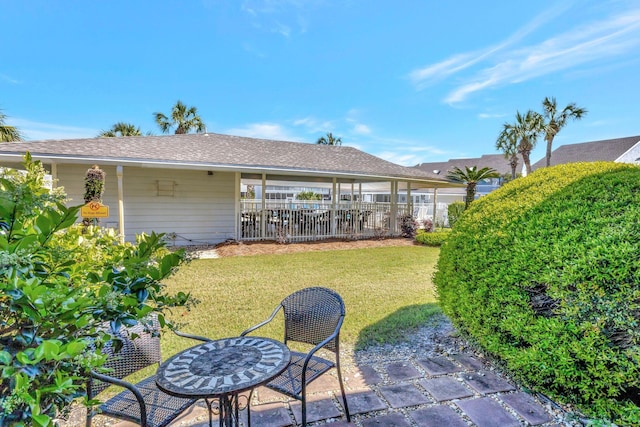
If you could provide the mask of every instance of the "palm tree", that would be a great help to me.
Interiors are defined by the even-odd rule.
[[[159,112],[155,112],[154,114],[156,122],[164,134],[165,133],[169,133],[175,126],[175,134],[186,134],[193,130],[199,133],[206,131],[206,127],[199,115],[198,116],[196,107],[188,107],[179,100],[178,100],[171,110],[170,118]]]
[[[587,113],[586,109],[579,107],[574,103],[568,104],[562,111],[558,111],[556,99],[553,97],[545,97],[542,103],[543,104],[544,124],[543,122],[546,144],[546,167],[550,166],[552,147],[554,138],[557,134],[567,123],[569,119],[579,120]]]
[[[476,187],[479,182],[486,179],[497,178],[501,175],[494,169],[486,167],[478,170],[476,166],[470,168],[465,166],[465,170],[455,167],[450,171],[448,173],[447,178],[453,181],[467,184],[466,185],[466,192],[465,209],[468,208],[472,201],[475,199]]]
[[[117,122],[108,130],[103,131],[98,134],[98,137],[114,137],[137,136],[141,136],[142,134],[140,128],[132,124],[124,122]]]
[[[340,137],[336,138],[333,136],[331,132],[330,132],[325,136],[321,137],[317,140],[317,144],[324,145],[330,145],[341,146],[342,142],[341,138]]]
[[[518,110],[515,123],[508,125],[510,129],[508,132],[513,132],[513,137],[518,140],[517,151],[522,157],[526,170],[527,174],[531,174],[531,169],[530,154],[536,145],[538,136],[543,130],[543,118],[539,113],[530,110],[523,116]]]
[[[502,151],[507,159],[509,159],[509,163],[511,168],[511,178],[515,179],[517,174],[518,158],[518,141],[516,135],[512,130],[512,126],[507,123],[503,124],[503,129],[499,135],[496,144],[496,149]]]
[[[21,133],[16,127],[5,124],[6,115],[0,110],[0,142],[22,141],[23,136]]]

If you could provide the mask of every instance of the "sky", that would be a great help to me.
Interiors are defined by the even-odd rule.
[[[108,1],[64,0],[0,0],[2,58],[0,62],[0,107],[10,125],[16,125],[29,140],[93,137],[120,121],[132,123],[145,132],[160,134],[153,112],[168,114],[177,100],[196,107],[209,132],[311,143],[330,132],[346,145],[405,166],[498,153],[494,143],[504,123],[513,122],[517,111],[542,110],[541,102],[547,96],[556,98],[561,108],[572,102],[589,111],[582,120],[570,122],[556,137],[554,147],[566,144],[640,135],[640,0],[541,0],[528,2],[460,0],[453,2],[422,0],[112,0]],[[544,142],[541,138],[532,154],[532,162],[544,157]]]

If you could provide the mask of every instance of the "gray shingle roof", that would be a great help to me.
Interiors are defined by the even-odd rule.
[[[552,151],[551,160],[551,166],[568,163],[579,162],[608,161],[614,161],[640,141],[640,136],[629,137],[580,143],[562,145]],[[544,157],[532,165],[533,170],[546,166],[546,159]]]
[[[289,174],[355,175],[369,177],[403,178],[417,180],[442,181],[444,177],[389,162],[351,147],[332,146],[251,138],[210,133],[206,134],[171,135],[115,138],[96,138],[0,143],[0,160],[6,161],[29,151],[34,158],[49,161],[54,160],[60,164],[87,162],[106,164],[153,164],[157,166],[170,165],[177,167],[247,172],[261,172]]]
[[[455,167],[457,167],[464,170],[465,167],[492,168],[501,174],[511,174],[511,169],[508,161],[503,154],[496,154],[488,155],[484,154],[479,158],[450,159],[446,162],[442,162],[422,163],[414,167],[421,170],[431,172],[438,170],[440,171],[439,176],[444,176]]]

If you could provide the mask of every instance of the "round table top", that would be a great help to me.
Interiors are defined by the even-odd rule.
[[[160,365],[157,374],[156,382],[159,388],[170,394],[195,398],[214,397],[243,391],[265,383],[281,373],[290,362],[290,350],[281,342],[267,338],[255,337],[234,337],[203,343],[175,355]]]

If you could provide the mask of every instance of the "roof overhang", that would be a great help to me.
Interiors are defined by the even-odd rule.
[[[412,189],[425,188],[451,188],[465,186],[458,183],[449,182],[445,180],[416,177],[382,175],[342,171],[309,170],[303,169],[260,166],[220,164],[201,162],[188,162],[115,158],[92,156],[76,156],[53,154],[40,154],[36,152],[30,152],[32,158],[40,161],[44,164],[94,164],[129,167],[192,170],[203,170],[215,172],[226,172],[241,173],[243,178],[250,179],[262,179],[262,174],[266,174],[268,180],[307,182],[333,182],[334,177],[339,183],[366,183],[396,181],[410,183]],[[14,167],[23,162],[24,153],[18,152],[0,152],[0,165]]]

